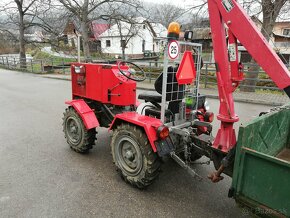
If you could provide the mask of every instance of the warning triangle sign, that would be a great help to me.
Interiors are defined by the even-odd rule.
[[[177,81],[179,85],[186,84],[191,84],[195,78],[196,76],[196,71],[193,58],[192,53],[191,51],[185,51],[183,55],[183,57],[177,71],[176,76]]]

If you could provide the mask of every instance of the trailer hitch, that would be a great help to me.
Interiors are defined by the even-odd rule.
[[[212,172],[209,176],[208,174],[208,178],[214,183],[216,183],[224,179],[224,177],[220,175],[223,173],[223,172],[225,168],[225,167],[222,163],[221,165],[217,171],[216,172]]]
[[[221,164],[216,172],[212,172],[212,173],[208,175],[208,179],[209,179],[214,183],[216,183],[222,180],[223,180],[224,177],[220,175],[226,170],[224,169],[226,169],[234,164],[235,157],[236,145],[235,145],[222,160],[221,163]]]
[[[196,173],[196,171],[194,170],[186,163],[179,157],[177,156],[175,152],[171,152],[170,155],[172,158],[174,160],[184,169],[192,176],[195,178],[196,178],[200,181],[203,180],[203,177],[202,177]]]

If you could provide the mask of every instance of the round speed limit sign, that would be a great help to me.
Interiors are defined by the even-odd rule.
[[[177,41],[176,40],[172,40],[172,42],[171,40],[168,46],[168,54],[170,59],[176,59],[178,57],[179,53],[179,45]]]

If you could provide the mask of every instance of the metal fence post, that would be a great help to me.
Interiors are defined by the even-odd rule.
[[[62,58],[62,69],[64,75],[65,73],[65,69],[64,62],[64,58]]]
[[[31,58],[31,70],[33,74],[33,60]]]
[[[9,69],[9,63],[8,56],[6,58],[7,66]]]
[[[204,83],[205,88],[207,88],[207,84],[208,74],[208,63],[204,64],[206,65],[205,74],[205,85]]]
[[[43,60],[41,58],[40,62],[41,68],[41,73],[45,72],[44,71],[43,66]]]
[[[152,72],[151,62],[149,62],[149,81],[151,84],[151,70]]]
[[[2,64],[5,65],[4,62],[4,57],[2,55]]]

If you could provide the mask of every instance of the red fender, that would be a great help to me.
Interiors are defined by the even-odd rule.
[[[131,123],[138,126],[142,127],[144,129],[152,148],[154,152],[158,152],[157,151],[156,147],[154,143],[158,138],[157,135],[157,131],[158,127],[162,126],[163,124],[160,120],[155,118],[142,115],[139,114],[135,112],[124,112],[126,113],[118,114],[116,115],[109,129],[110,130],[115,129],[119,123],[120,124],[122,122]]]
[[[99,123],[93,111],[87,104],[83,99],[78,99],[76,100],[66,101],[65,103],[73,107],[78,113],[82,119],[86,128],[86,129],[90,129],[95,128],[99,126]]]

